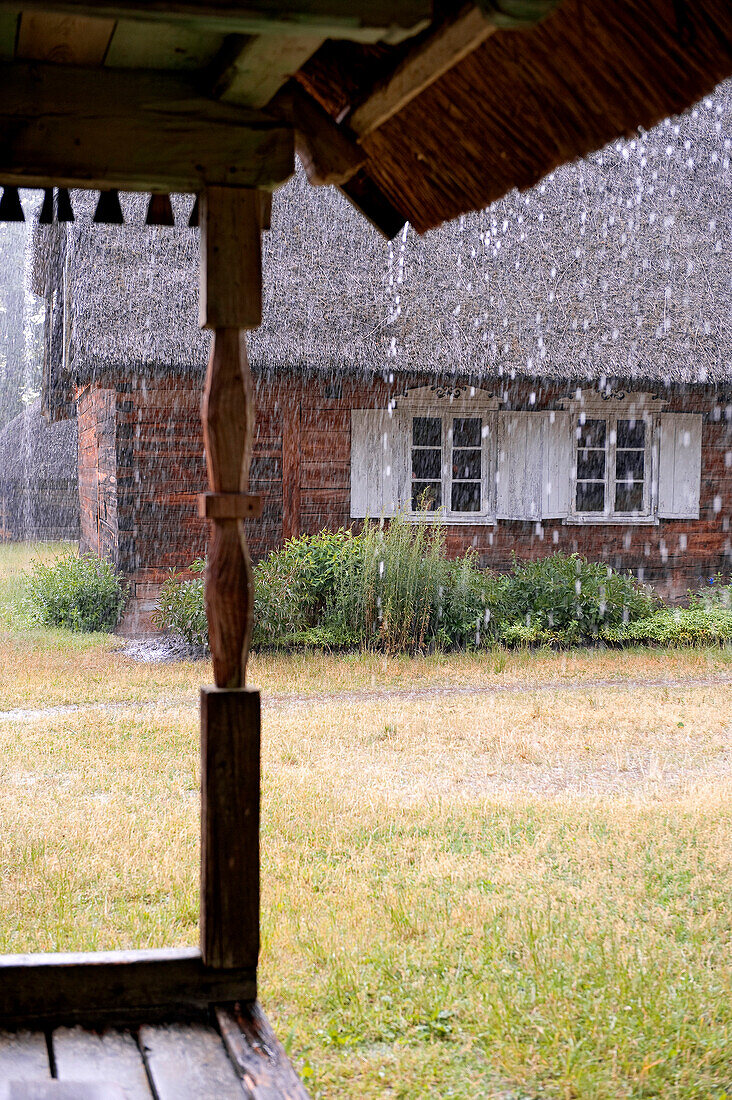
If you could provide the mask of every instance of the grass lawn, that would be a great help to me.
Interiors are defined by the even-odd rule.
[[[311,656],[253,658],[250,679],[264,690],[261,999],[315,1096],[329,1097],[694,1098],[732,1098],[732,652],[713,649],[664,652],[487,653],[414,659]],[[17,577],[28,551],[0,549],[0,683],[0,950],[14,952],[192,944],[196,942],[198,833],[197,687],[212,676],[206,662],[148,665],[130,662],[117,639],[24,628]]]

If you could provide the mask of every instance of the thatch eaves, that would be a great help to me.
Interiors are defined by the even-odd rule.
[[[309,188],[301,173],[275,196],[272,229],[264,238],[264,325],[249,337],[255,370],[379,373],[421,371],[479,379],[498,375],[582,379],[621,378],[683,383],[732,381],[732,251],[730,247],[732,87],[724,85],[689,112],[628,141],[618,141],[584,161],[558,169],[530,192],[512,193],[496,204],[420,237],[408,228],[392,244],[382,240],[335,191]],[[90,208],[68,229],[65,290],[70,334],[68,365],[78,379],[109,371],[203,371],[209,340],[197,328],[197,235],[193,231],[143,228],[143,200],[127,197],[127,214],[134,224],[120,228],[91,225]],[[184,213],[191,201],[180,197],[177,208]]]

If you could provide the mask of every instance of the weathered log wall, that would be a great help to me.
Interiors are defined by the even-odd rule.
[[[112,452],[112,392],[98,387],[84,392],[79,401],[80,476],[83,544],[108,554],[139,587],[139,595],[161,582],[169,568],[182,568],[205,551],[205,524],[196,515],[195,496],[205,488],[205,468],[199,412],[200,393],[197,382],[169,381],[159,385],[137,382],[117,386],[113,404],[116,428]],[[703,415],[701,501],[699,521],[662,521],[655,525],[565,525],[558,521],[501,521],[493,526],[447,526],[447,545],[454,555],[473,547],[485,567],[501,570],[511,567],[512,557],[534,558],[555,550],[575,551],[635,573],[673,598],[732,564],[732,424],[725,408],[711,389],[669,393],[669,411],[696,411]],[[255,562],[290,536],[350,525],[350,408],[384,407],[393,389],[383,382],[307,380],[283,376],[256,379],[257,425],[249,491],[263,496],[262,518],[247,521],[247,538]],[[538,388],[527,383],[516,384],[509,395],[512,406],[525,407],[533,391],[536,409],[566,394],[568,386]],[[96,415],[96,453],[90,443],[91,421]],[[116,480],[116,541],[115,545],[113,476]],[[104,466],[113,453],[117,474]]]

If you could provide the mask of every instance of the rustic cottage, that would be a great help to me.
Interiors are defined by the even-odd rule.
[[[50,423],[42,415],[39,401],[35,401],[3,428],[0,434],[0,541],[41,540],[77,540],[79,536],[79,510],[76,418],[57,423]]]
[[[301,173],[278,194],[266,243],[264,324],[250,339],[257,390],[258,424],[250,482],[264,500],[262,517],[249,521],[249,545],[257,558],[293,535],[401,512],[420,523],[442,518],[454,553],[473,547],[484,565],[502,570],[518,557],[575,550],[632,571],[672,596],[731,565],[732,488],[732,254],[723,244],[730,197],[729,140],[732,93],[724,86],[684,116],[557,171],[536,187],[418,238],[406,228],[389,244],[360,220],[342,196],[309,188]],[[152,601],[167,568],[182,568],[205,550],[205,529],[194,508],[205,474],[198,405],[208,343],[195,324],[197,236],[191,229],[136,229],[143,212],[129,197],[125,228],[93,226],[83,212],[72,225],[41,231],[37,262],[48,300],[46,398],[52,412],[75,410],[78,421],[82,546],[110,556],[132,580],[138,599]]]

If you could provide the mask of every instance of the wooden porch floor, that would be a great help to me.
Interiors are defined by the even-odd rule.
[[[0,1033],[0,1100],[280,1100],[307,1100],[307,1094],[258,1004],[214,1008],[209,1024],[200,1021],[145,1024],[97,1031],[79,1026]]]

